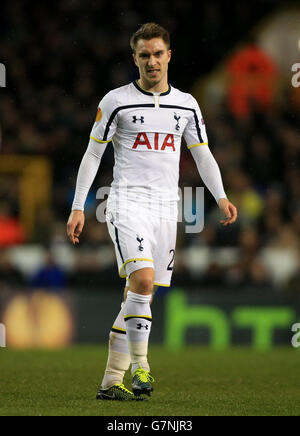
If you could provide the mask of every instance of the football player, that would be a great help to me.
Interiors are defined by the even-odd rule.
[[[109,233],[114,244],[119,273],[126,281],[123,304],[109,334],[109,348],[107,365],[102,383],[97,395],[97,399],[134,400],[143,398],[142,394],[151,395],[154,381],[147,358],[152,319],[150,304],[155,288],[159,286],[170,286],[176,245],[179,164],[182,136],[194,159],[202,179],[226,217],[220,222],[226,227],[237,220],[237,210],[225,194],[219,168],[209,148],[204,122],[197,101],[190,95],[171,86],[168,81],[168,66],[171,59],[170,38],[168,31],[154,23],[146,23],[132,36],[130,41],[134,62],[139,71],[139,80],[111,91],[100,101],[95,122],[91,132],[89,144],[78,173],[75,196],[67,228],[68,236],[73,244],[77,244],[84,225],[84,206],[87,195],[98,170],[102,156],[108,144],[113,144],[115,158],[114,175],[107,203],[106,219]],[[131,364],[132,390],[127,389],[123,383],[123,376]]]

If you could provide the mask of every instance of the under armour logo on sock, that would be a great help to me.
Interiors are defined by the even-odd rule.
[[[143,248],[142,245],[143,238],[139,238],[139,236],[136,237],[138,238],[136,238],[139,243],[140,243],[139,248],[138,246],[139,251],[143,251],[144,250],[144,246]]]
[[[136,117],[138,116],[133,116],[133,121],[131,122],[136,123],[137,121],[141,121],[139,122],[144,123],[144,116],[142,116],[139,118]]]
[[[140,323],[138,324],[137,325],[137,329],[140,330],[143,328],[145,328],[147,331],[149,329],[149,325],[143,325]]]

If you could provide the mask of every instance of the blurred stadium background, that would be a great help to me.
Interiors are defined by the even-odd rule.
[[[74,248],[67,241],[65,228],[72,201],[78,167],[86,147],[99,100],[108,91],[138,78],[129,47],[129,37],[142,22],[156,21],[171,31],[173,55],[169,73],[170,84],[194,94],[198,100],[206,122],[210,145],[221,168],[227,193],[239,210],[238,224],[224,229],[218,224],[220,215],[210,194],[205,190],[205,230],[199,234],[185,234],[184,223],[179,224],[173,286],[169,289],[160,288],[155,303],[152,341],[177,348],[185,343],[208,344],[215,348],[225,348],[232,344],[249,344],[259,348],[268,348],[275,344],[290,344],[292,323],[300,321],[300,139],[300,88],[292,85],[292,65],[300,61],[300,3],[270,0],[187,2],[177,0],[141,2],[131,0],[105,1],[54,0],[50,3],[13,0],[1,3],[0,28],[0,62],[6,66],[6,87],[0,88],[0,320],[6,326],[8,347],[59,347],[72,343],[105,342],[121,299],[123,282],[118,276],[113,248],[105,225],[96,221],[97,189],[101,186],[109,186],[112,179],[113,147],[108,147],[87,202],[87,222],[80,246]],[[180,186],[202,186],[196,167],[188,151],[182,151]]]

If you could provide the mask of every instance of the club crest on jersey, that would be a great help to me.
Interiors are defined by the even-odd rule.
[[[133,118],[132,122],[135,123],[138,121],[142,122],[140,123],[143,124],[144,122],[144,116],[139,117],[141,118],[136,118],[138,117],[134,115],[132,118]]]
[[[174,114],[174,118],[177,122],[176,126],[175,127],[175,128],[178,132],[180,129],[179,121],[181,118],[181,116],[180,116],[175,113]]]

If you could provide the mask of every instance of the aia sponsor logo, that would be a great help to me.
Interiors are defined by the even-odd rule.
[[[169,150],[171,149],[175,152],[174,138],[174,134],[167,134],[154,133],[154,137],[149,137],[150,135],[144,132],[140,132],[137,136],[135,141],[131,149],[145,149],[145,145],[148,150],[156,150],[163,151],[167,149]]]

